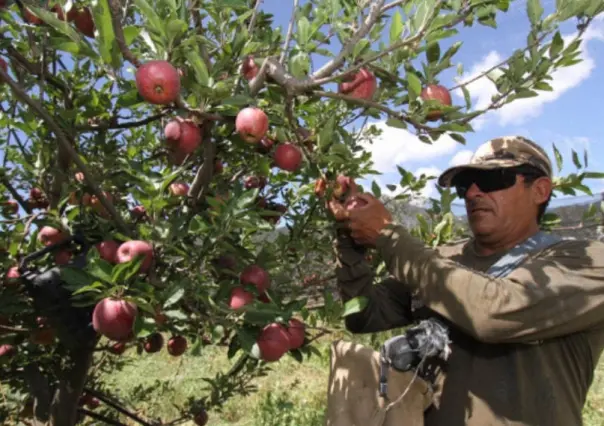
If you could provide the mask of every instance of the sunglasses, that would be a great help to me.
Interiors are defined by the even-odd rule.
[[[452,184],[455,187],[457,194],[461,199],[465,199],[467,192],[474,183],[482,193],[487,193],[494,192],[510,188],[515,185],[518,175],[524,176],[525,180],[534,179],[544,174],[532,170],[520,168],[500,168],[502,169],[484,170],[468,170],[461,172],[453,179]]]

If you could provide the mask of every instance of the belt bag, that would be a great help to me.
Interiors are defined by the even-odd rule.
[[[330,355],[330,372],[328,382],[328,393],[325,426],[424,426],[424,411],[432,404],[433,393],[430,385],[413,371],[402,372],[389,367],[387,373],[388,377],[387,398],[380,397],[380,354],[372,348],[356,343],[339,340],[332,343]],[[544,250],[564,239],[551,234],[540,232],[512,249],[490,268],[487,273],[494,277],[501,278],[506,276],[526,260],[530,254]]]

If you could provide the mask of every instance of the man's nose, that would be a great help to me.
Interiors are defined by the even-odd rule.
[[[477,196],[481,196],[484,194],[483,193],[480,189],[476,184],[477,183],[473,183],[468,189],[466,193],[465,198],[469,200],[476,198]]]

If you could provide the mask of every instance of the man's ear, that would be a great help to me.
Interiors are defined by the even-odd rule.
[[[539,205],[546,202],[550,196],[553,188],[553,184],[551,179],[547,177],[541,177],[534,182],[532,186],[532,192],[535,203]]]

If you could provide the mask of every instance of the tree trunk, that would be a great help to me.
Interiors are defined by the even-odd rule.
[[[76,424],[78,415],[77,411],[79,400],[82,394],[88,371],[92,363],[93,357],[93,348],[80,347],[69,350],[69,356],[61,375],[61,380],[55,393],[51,408],[51,415],[50,424],[53,426],[73,426]]]

